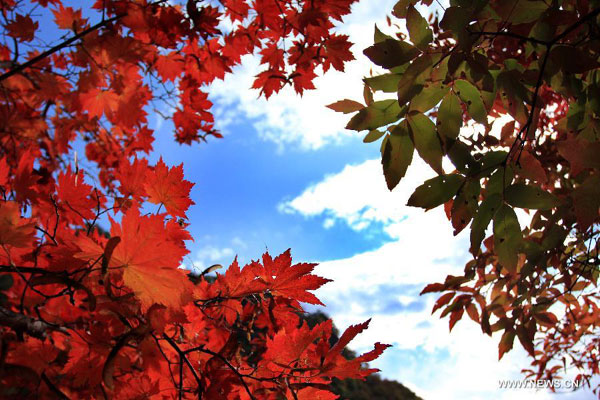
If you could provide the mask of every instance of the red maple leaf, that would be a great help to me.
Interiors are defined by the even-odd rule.
[[[118,270],[122,270],[123,281],[125,285],[132,289],[139,299],[143,309],[147,309],[155,303],[174,308],[180,307],[187,301],[187,297],[191,291],[189,286],[190,282],[184,270],[179,269],[179,264],[183,256],[188,253],[182,242],[178,243],[164,236],[165,228],[162,215],[141,216],[136,208],[131,208],[123,217],[121,225],[112,221],[111,236],[120,237],[121,241],[113,251],[109,266]]]
[[[20,39],[27,42],[32,41],[34,38],[35,32],[39,26],[39,24],[36,20],[35,23],[29,15],[24,16],[20,14],[16,14],[15,20],[12,22],[5,25],[9,35],[17,39]]]
[[[64,212],[73,220],[78,222],[82,222],[82,218],[89,219],[93,218],[95,214],[92,210],[95,206],[99,207],[103,204],[99,203],[100,199],[94,200],[92,196],[92,187],[84,183],[84,178],[83,171],[79,171],[76,175],[72,172],[69,166],[67,170],[59,175],[57,181],[57,191],[58,197],[63,205]]]
[[[83,107],[88,113],[91,118],[96,117],[100,118],[103,114],[108,114],[116,110],[118,106],[119,100],[118,94],[110,90],[104,90],[97,88],[90,89],[90,91],[80,94],[80,100]]]
[[[87,19],[82,18],[82,10],[76,10],[71,7],[64,7],[61,3],[58,9],[52,11],[54,15],[56,24],[59,28],[64,29],[71,29],[75,31],[79,31],[87,22]]]
[[[267,99],[274,93],[279,92],[286,82],[286,79],[283,71],[277,70],[267,70],[258,74],[253,84],[252,88],[256,89],[260,89],[260,93],[264,95]]]
[[[0,202],[0,245],[8,245],[23,248],[31,246],[34,239],[34,224],[29,222],[27,219],[22,219],[20,213],[18,204],[11,201]]]
[[[325,356],[321,370],[324,374],[341,379],[350,378],[363,378],[373,373],[378,371],[378,369],[361,369],[362,364],[373,360],[380,356],[386,348],[391,345],[376,343],[373,350],[349,361],[341,355],[342,351],[348,344],[352,340],[360,333],[368,327],[370,319],[363,323],[351,326],[346,329],[336,344],[329,350]]]
[[[194,203],[189,197],[190,191],[194,184],[188,181],[183,179],[183,164],[168,169],[161,157],[155,166],[153,171],[149,171],[146,176],[145,190],[149,197],[148,201],[154,204],[163,204],[169,214],[175,217],[180,217],[187,218],[185,212]]]
[[[258,269],[260,279],[262,280],[273,295],[286,297],[311,304],[316,304],[323,305],[319,299],[308,290],[315,290],[331,280],[310,274],[317,264],[298,264],[292,265],[292,260],[290,251],[289,249],[277,257],[273,260],[267,252],[263,257],[263,267]]]
[[[344,63],[355,59],[350,49],[352,45],[349,41],[347,35],[341,35],[333,34],[329,39],[325,41],[325,53],[327,57],[323,66],[324,71],[328,70],[330,65],[334,67],[337,70],[344,71]]]

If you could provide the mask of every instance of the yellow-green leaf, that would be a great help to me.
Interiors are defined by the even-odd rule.
[[[443,174],[442,163],[443,153],[440,141],[437,135],[434,123],[426,115],[419,113],[407,117],[411,133],[415,147],[422,159],[431,166],[431,168],[439,174]]]
[[[406,42],[393,39],[386,39],[371,46],[365,49],[363,53],[374,63],[384,68],[389,69],[409,62],[419,54],[419,50],[412,45]]]
[[[388,93],[397,92],[398,88],[398,84],[401,79],[402,74],[391,73],[370,77],[364,78],[363,81],[372,89],[378,91],[382,91]]]
[[[385,133],[385,131],[381,131],[376,129],[375,130],[371,130],[363,139],[364,144],[365,143],[371,143],[381,138]]]
[[[392,129],[391,134],[387,138],[382,155],[382,163],[385,179],[389,190],[392,190],[404,176],[408,167],[412,161],[414,150],[414,146],[408,133],[408,128],[406,119]]]
[[[455,139],[458,137],[460,129],[462,125],[462,109],[459,98],[453,93],[449,92],[444,97],[438,111],[437,122],[438,132],[442,135],[448,138]]]
[[[465,80],[459,79],[454,82],[455,90],[460,98],[467,106],[468,113],[475,121],[483,124],[487,124],[487,113],[479,90],[471,83]]]
[[[413,44],[418,48],[422,50],[425,50],[433,39],[433,33],[429,26],[428,22],[423,18],[413,5],[409,5],[406,16],[406,23],[410,38]]]
[[[451,222],[454,229],[454,235],[456,235],[462,231],[469,223],[477,210],[479,200],[480,188],[481,190],[479,179],[468,179],[460,190],[453,203],[451,211]]]
[[[522,234],[516,214],[511,206],[503,204],[494,216],[494,248],[499,261],[502,266],[512,273],[517,273],[516,269],[519,251],[522,240]]]
[[[411,196],[408,201],[407,205],[415,207],[420,207],[426,209],[426,210],[434,208],[444,203],[453,198],[464,181],[464,177],[462,175],[454,174],[448,175],[441,175],[425,181],[423,185],[419,186]]]
[[[349,122],[345,128],[358,131],[365,130],[372,130],[387,125],[396,121],[399,117],[401,110],[398,102],[394,99],[387,100],[377,101],[367,107],[360,110]]]
[[[414,111],[418,111],[423,113],[428,111],[438,104],[446,94],[449,90],[449,87],[445,85],[437,85],[433,84],[423,88],[421,92],[412,98],[410,103],[409,110]]]
[[[505,189],[505,200],[512,206],[521,208],[546,210],[558,206],[560,202],[557,197],[550,193],[545,191],[537,186],[518,183],[510,186]]]
[[[402,75],[397,87],[398,99],[399,104],[403,105],[410,101],[415,96],[420,93],[424,86],[425,77],[430,74],[432,65],[434,64],[434,59],[428,54],[424,54],[413,61]]]
[[[498,194],[494,194],[487,197],[480,205],[475,216],[474,216],[471,228],[470,240],[471,244],[470,250],[473,255],[477,255],[479,252],[481,243],[485,237],[485,232],[489,224],[502,203],[502,197]]]

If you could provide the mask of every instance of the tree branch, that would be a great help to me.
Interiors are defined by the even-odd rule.
[[[3,307],[0,307],[0,326],[6,326],[18,333],[26,333],[31,336],[40,339],[45,339],[48,330],[58,331],[66,333],[66,328],[62,327],[58,328],[45,322],[22,314],[16,313]]]
[[[163,338],[169,343],[178,354],[180,358],[180,371],[179,369],[180,380],[179,384],[180,388],[180,395],[182,394],[183,384],[183,363],[185,363],[189,368],[198,384],[198,390],[199,398],[201,398],[202,390],[202,382],[200,378],[189,360],[186,355],[187,353],[186,351],[182,351],[174,340],[165,334],[163,334]],[[250,394],[251,398],[253,396]]]
[[[113,17],[102,21],[94,25],[59,44],[56,45],[35,57],[28,61],[22,64],[20,64],[11,69],[0,76],[0,82],[18,73],[42,60],[56,52],[57,52],[68,46],[72,43],[88,34],[97,30],[116,20],[120,19],[124,15],[117,15]]]

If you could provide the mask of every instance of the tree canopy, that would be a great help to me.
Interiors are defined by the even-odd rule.
[[[349,327],[334,344],[330,343],[333,322],[327,320],[310,327],[300,319],[302,303],[321,304],[312,292],[328,281],[313,274],[314,264],[293,264],[290,251],[240,267],[236,261],[221,275],[216,264],[195,277],[179,267],[190,237],[186,213],[193,202],[189,195],[193,184],[184,178],[183,165],[169,166],[161,159],[152,166],[146,157],[153,149],[153,133],[147,114],[168,109],[178,143],[190,144],[218,136],[205,86],[229,73],[244,54],[258,53],[265,68],[253,84],[266,98],[289,84],[299,93],[312,88],[316,68],[344,70],[344,63],[353,58],[347,37],[331,30],[349,11],[354,0],[224,0],[210,4],[195,1],[101,0],[69,4],[60,0],[4,0],[0,2],[2,33],[0,40],[0,286],[0,398],[80,398],[333,399],[329,384],[333,378],[364,378],[374,371],[363,364],[378,357],[388,345],[377,343],[372,351],[350,360],[341,355],[347,344],[368,326],[369,321]],[[108,232],[97,224],[101,218],[111,224]],[[84,156],[73,149],[85,146]]]
[[[440,292],[433,311],[441,310],[441,317],[448,317],[450,330],[465,314],[481,326],[483,333],[500,332],[499,359],[512,348],[516,339],[531,356],[531,366],[524,369],[526,376],[555,380],[572,367],[578,371],[577,379],[587,381],[599,374],[600,322],[598,283],[599,268],[600,146],[600,111],[598,100],[600,92],[600,1],[543,0],[451,0],[446,8],[429,0],[399,0],[394,7],[388,33],[375,27],[374,44],[363,53],[386,73],[365,77],[364,103],[345,99],[329,106],[339,112],[354,113],[346,128],[366,132],[365,142],[381,141],[381,159],[385,180],[390,191],[400,183],[416,155],[425,161],[437,175],[416,188],[407,205],[428,210],[442,206],[456,235],[469,226],[471,259],[465,266],[464,273],[426,286],[421,293]],[[436,9],[428,19],[425,6]]]

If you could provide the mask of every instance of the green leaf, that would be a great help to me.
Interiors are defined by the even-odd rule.
[[[392,73],[385,74],[371,77],[364,78],[363,81],[370,87],[374,90],[378,91],[382,91],[388,93],[397,92],[398,88],[398,84],[401,79],[402,74]]]
[[[365,143],[371,143],[381,138],[385,133],[385,131],[380,131],[376,129],[375,130],[371,130],[363,139],[364,144]]]
[[[406,18],[407,14],[407,10],[409,6],[411,6],[417,2],[419,0],[400,0],[394,5],[393,10],[393,15],[397,17],[398,18]]]
[[[500,263],[504,267],[511,273],[516,273],[518,255],[522,240],[522,234],[516,214],[511,206],[503,204],[493,217],[494,223],[493,229],[494,233],[494,249]]]
[[[408,8],[406,18],[406,24],[409,34],[411,40],[414,45],[421,50],[425,50],[433,39],[433,33],[429,26],[428,22],[420,14],[412,4]]]
[[[443,174],[442,163],[443,153],[442,148],[433,123],[428,117],[423,114],[419,113],[407,117],[413,142],[421,158],[435,171],[439,174]]]
[[[434,64],[434,58],[428,54],[424,54],[413,61],[408,67],[398,83],[397,91],[398,95],[398,102],[403,105],[410,101],[415,96],[420,93],[424,86],[425,77],[430,74],[432,65]]]
[[[394,40],[392,37],[380,31],[376,24],[375,23],[374,32],[374,43],[378,43],[388,39],[390,39]]]
[[[501,19],[503,21],[517,25],[537,21],[549,7],[544,1],[534,0],[535,1],[525,0],[503,0],[492,3],[492,7]]]
[[[490,177],[486,186],[486,193],[503,193],[505,189],[512,183],[514,176],[513,170],[509,165],[505,168],[500,168],[496,169],[494,173]]]
[[[349,99],[345,99],[325,106],[337,112],[341,112],[345,114],[352,113],[358,111],[366,107],[364,105],[358,102]]]
[[[449,143],[449,149],[447,153],[450,160],[459,172],[466,174],[469,170],[473,169],[477,165],[474,159],[468,146],[461,141],[457,140]]]
[[[470,250],[473,255],[477,255],[480,250],[481,243],[485,237],[485,232],[489,224],[502,203],[502,199],[500,194],[492,194],[483,201],[479,207],[475,216],[474,216],[471,228],[470,240],[471,244]]]
[[[453,93],[449,92],[443,99],[438,111],[437,122],[437,129],[440,134],[448,138],[455,139],[458,137],[460,129],[462,125],[462,109],[459,98]]]
[[[389,190],[393,189],[405,175],[408,167],[412,161],[414,150],[414,146],[410,138],[408,131],[407,121],[404,120],[392,129],[391,134],[387,136],[387,140],[382,155],[382,163],[385,179]]]
[[[506,151],[489,151],[483,155],[479,161],[480,163],[479,177],[489,176],[502,166],[506,159],[508,154]]]
[[[505,193],[505,201],[514,207],[533,209],[547,210],[558,206],[560,203],[559,199],[551,193],[545,191],[539,187],[520,183],[516,183],[506,188]]]
[[[363,52],[372,62],[384,68],[389,69],[409,62],[419,54],[419,50],[412,45],[406,42],[393,39],[387,39],[367,48]]]
[[[434,208],[444,203],[453,198],[464,181],[464,176],[456,174],[451,174],[449,175],[441,175],[425,181],[423,185],[419,186],[411,196],[408,201],[407,205],[410,206],[423,208],[427,210]]]
[[[4,275],[0,275],[0,290],[4,291],[9,289],[13,286],[14,282],[12,275],[8,274],[2,274]]]
[[[463,230],[470,222],[477,210],[480,192],[481,189],[479,179],[468,179],[459,192],[454,200],[451,211],[451,222],[454,229],[454,234],[455,236]]]
[[[347,124],[346,129],[357,130],[355,131],[368,130],[373,130],[397,121],[400,115],[401,111],[400,107],[397,101],[393,99],[377,101],[367,107],[360,110]]]
[[[432,85],[424,87],[420,93],[413,97],[410,103],[409,110],[413,111],[418,111],[423,113],[428,111],[438,104],[446,94],[449,90],[449,87],[445,85],[438,85],[432,84]]]
[[[455,90],[462,101],[466,104],[469,115],[477,122],[487,125],[487,113],[479,90],[472,84],[465,80],[459,79],[454,82]]]

